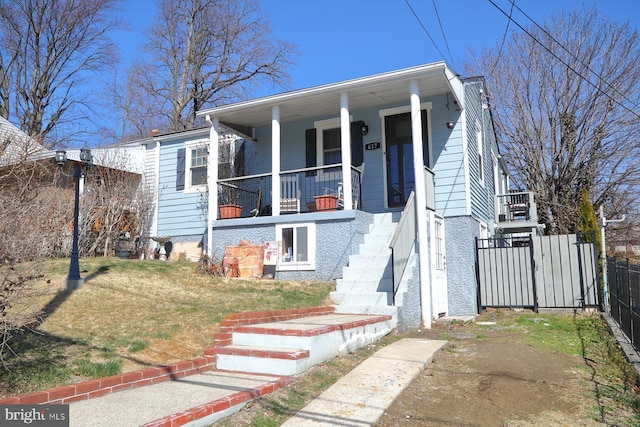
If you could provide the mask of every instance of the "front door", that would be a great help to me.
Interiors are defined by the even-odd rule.
[[[404,207],[410,194],[415,188],[415,179],[413,159],[411,116],[408,112],[385,117],[385,125],[387,189],[387,207]],[[427,136],[427,117],[426,110],[422,110],[423,155],[424,165],[429,165],[429,154]]]

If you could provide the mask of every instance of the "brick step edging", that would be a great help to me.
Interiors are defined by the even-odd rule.
[[[217,348],[232,344],[232,334],[237,327],[247,325],[279,321],[290,320],[305,317],[328,315],[334,313],[335,308],[331,306],[326,306],[322,307],[304,308],[299,309],[277,310],[254,312],[247,312],[228,314],[220,324],[220,332],[214,334],[214,339],[213,346],[206,349],[204,354],[208,356],[214,356]]]
[[[119,374],[94,380],[90,380],[79,383],[58,387],[37,392],[0,399],[0,404],[65,404],[102,396],[122,390],[131,389],[175,379],[182,378],[186,376],[204,372],[214,370],[215,357],[209,356],[203,357],[162,366],[157,366]]]
[[[243,404],[287,386],[293,381],[294,377],[286,376],[278,376],[276,380],[262,385],[256,388],[249,388],[222,398],[186,410],[142,425],[142,427],[177,427],[205,417],[228,409],[239,404]],[[235,373],[237,371],[219,371]]]

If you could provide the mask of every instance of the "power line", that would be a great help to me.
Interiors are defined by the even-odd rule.
[[[493,5],[502,13],[506,16],[516,25],[537,43],[542,47],[556,59],[569,69],[599,92],[608,97],[609,97],[610,101],[618,105],[630,113],[639,118],[640,118],[640,114],[630,109],[613,97],[597,86],[568,64],[541,42],[532,34],[502,9],[492,0],[488,1]]]
[[[448,51],[451,62],[452,67],[455,68],[455,66],[453,58],[451,54],[446,36],[440,19],[437,7],[436,6],[435,0],[432,0],[433,5],[436,15],[441,31],[445,44],[447,51]]]
[[[500,58],[506,39],[511,21],[514,5],[515,7],[515,0],[511,0],[511,6],[508,17],[507,22],[500,47],[492,68],[489,74],[491,76],[492,76],[496,68]]]
[[[440,50],[431,36],[426,28],[423,24],[408,0],[404,0],[423,30],[431,41],[433,45],[436,49],[442,58],[444,59],[445,57]]]
[[[590,68],[588,64],[586,64],[577,56],[572,52],[566,48],[563,44],[556,39],[533,19],[523,10],[517,6],[514,6],[539,29],[566,52],[570,55],[576,60],[584,67],[590,72],[594,75],[603,83],[610,88],[625,100],[631,104],[635,107],[637,107],[637,104],[635,104],[616,88],[610,84],[599,74],[595,71]]]

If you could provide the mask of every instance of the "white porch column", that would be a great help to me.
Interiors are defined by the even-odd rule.
[[[414,162],[415,188],[415,195],[417,214],[417,238],[419,261],[420,293],[422,321],[425,327],[430,328],[432,320],[431,285],[429,270],[430,268],[427,234],[427,228],[428,224],[426,208],[426,186],[424,173],[423,152],[423,141],[420,102],[419,88],[417,80],[410,81],[410,98],[413,154]]]
[[[219,119],[206,116],[206,120],[211,124],[208,154],[207,176],[208,190],[208,208],[207,231],[207,255],[211,260],[213,256],[212,243],[212,234],[213,222],[217,219],[218,205],[218,171],[219,167],[218,163],[219,151]]]
[[[352,191],[351,168],[351,137],[350,139],[351,128],[349,110],[349,101],[347,93],[340,93],[340,112],[341,134],[341,147],[342,169],[342,180],[343,186],[344,208],[346,210],[352,210]]]
[[[271,191],[272,195],[272,216],[280,216],[280,202],[281,196],[280,173],[281,138],[280,125],[280,110],[279,106],[273,106],[272,111],[272,187]]]

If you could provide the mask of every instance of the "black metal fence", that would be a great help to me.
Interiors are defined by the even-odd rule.
[[[598,307],[600,303],[598,256],[594,234],[577,233],[570,235],[539,236],[523,235],[484,239],[476,239],[476,266],[478,305],[479,311],[487,307],[527,307],[536,311],[540,308],[577,308]]]
[[[637,352],[640,348],[640,265],[630,264],[628,259],[624,261],[618,260],[614,257],[607,257],[607,265],[608,281],[610,292],[610,315],[631,342]]]

